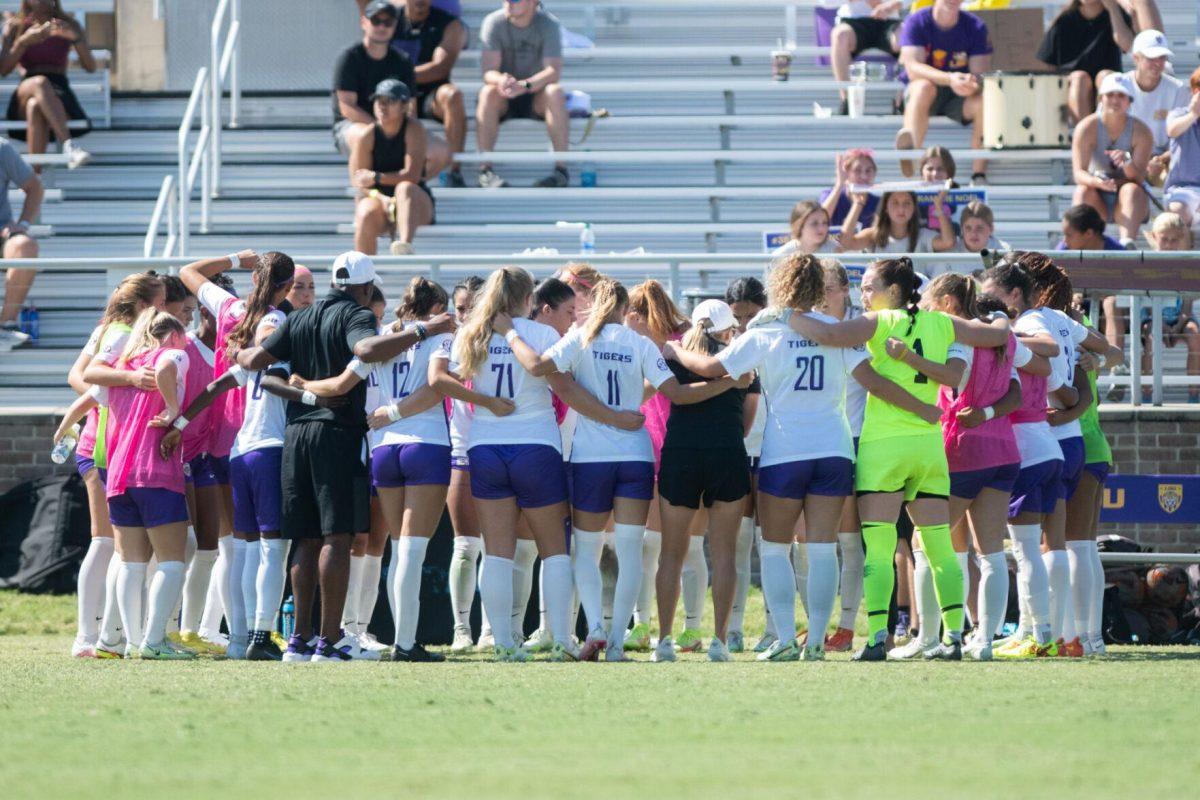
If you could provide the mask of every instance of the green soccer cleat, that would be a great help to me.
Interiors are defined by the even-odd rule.
[[[703,647],[701,632],[695,629],[685,629],[679,637],[675,644],[677,650],[681,652],[699,652]]]
[[[637,623],[626,634],[624,642],[624,649],[629,650],[643,652],[648,651],[651,645],[650,628],[648,623]]]

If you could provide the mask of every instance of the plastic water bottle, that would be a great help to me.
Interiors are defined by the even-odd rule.
[[[21,307],[19,312],[18,323],[18,328],[21,333],[30,334],[30,306],[26,304]]]
[[[50,455],[51,461],[55,464],[64,464],[71,453],[74,450],[78,440],[78,427],[72,427],[54,446]]]
[[[581,187],[595,187],[597,184],[597,179],[596,166],[595,162],[587,161],[583,164],[580,176],[580,183]]]
[[[590,256],[595,253],[595,236],[590,223],[584,223],[580,236],[580,255]]]
[[[295,629],[295,608],[293,596],[288,596],[285,600],[282,607],[281,622],[281,632],[284,639],[289,639],[292,635]]]
[[[36,306],[29,306],[29,328],[27,332],[35,343],[40,337],[40,321],[39,312]]]

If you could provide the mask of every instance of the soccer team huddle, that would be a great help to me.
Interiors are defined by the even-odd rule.
[[[976,276],[948,273],[927,281],[905,256],[874,261],[863,272],[856,305],[847,269],[835,259],[797,253],[775,259],[764,282],[746,276],[684,315],[656,280],[626,287],[587,264],[569,264],[538,284],[524,268],[506,267],[446,289],[419,276],[389,305],[368,256],[350,252],[335,260],[329,296],[315,299],[312,273],[283,254],[245,252],[188,264],[175,276],[132,274],[118,286],[68,379],[78,394],[54,438],[78,437],[76,461],[89,493],[93,539],[79,573],[77,657],[183,660],[203,656],[282,661],[445,660],[416,641],[426,547],[447,508],[455,531],[448,586],[454,618],[452,654],[489,650],[497,660],[630,660],[625,651],[648,650],[656,663],[703,650],[701,620],[711,572],[713,622],[707,658],[723,662],[746,647],[743,619],[756,547],[767,618],[757,657],[763,661],[823,660],[827,651],[851,651],[860,604],[869,629],[855,660],[1038,658],[1101,654],[1102,571],[1096,541],[1101,489],[1112,460],[1094,405],[1096,372],[1123,359],[1080,313],[1067,273],[1044,254],[1018,251]],[[900,516],[915,559],[914,590],[921,632],[902,644],[891,639]],[[344,313],[349,331],[334,348],[318,344],[327,375],[298,373],[314,356],[296,341],[306,326],[329,325]],[[395,627],[393,646],[369,634],[388,540],[392,549],[384,591]],[[1017,565],[1020,625],[1002,639],[1009,594],[1006,537]],[[527,639],[523,626],[539,557],[541,626]],[[286,640],[277,632],[289,568],[296,624]],[[252,289],[236,298],[229,269],[251,270]],[[477,589],[482,609],[482,634],[475,640],[469,617]],[[311,433],[316,422],[338,433],[346,448]],[[615,554],[615,584],[601,570],[606,546]],[[979,570],[975,603],[969,603],[971,552]],[[804,606],[809,629],[797,632],[796,595]],[[682,593],[685,629],[673,630]],[[574,636],[581,610],[587,635]]]

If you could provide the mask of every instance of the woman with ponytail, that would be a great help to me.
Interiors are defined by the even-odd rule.
[[[973,347],[1002,347],[1008,340],[1007,320],[990,325],[919,308],[920,295],[911,260],[903,257],[872,262],[862,277],[862,302],[866,312],[861,317],[833,324],[808,315],[792,315],[788,324],[804,338],[831,347],[866,347],[874,370],[920,402],[917,409],[903,407],[873,391],[868,397],[856,466],[855,485],[865,545],[864,592],[868,615],[868,642],[854,659],[864,661],[884,661],[888,610],[894,582],[893,563],[897,541],[897,520],[904,501],[932,568],[946,638],[925,657],[960,660],[963,607],[962,573],[951,542],[949,526],[950,477],[936,403],[939,386],[907,362],[911,354],[944,365],[955,340]]]
[[[574,578],[590,631],[579,656],[583,660],[597,660],[602,649],[608,661],[624,661],[624,634],[640,589],[643,536],[654,484],[653,455],[648,434],[642,427],[626,432],[582,416],[575,433],[570,459],[570,481],[575,551]],[[602,279],[593,287],[591,312],[585,321],[540,355],[517,336],[511,343],[515,358],[534,378],[568,372],[584,390],[593,394],[615,412],[637,413],[646,382],[677,404],[698,403],[734,386],[731,379],[685,387],[672,375],[654,343],[623,325],[630,301],[625,287],[611,279]],[[618,567],[610,631],[603,627],[601,566],[604,532],[611,516],[615,523],[615,545]]]

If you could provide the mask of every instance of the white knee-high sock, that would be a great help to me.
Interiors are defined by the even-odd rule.
[[[603,532],[591,532],[577,528],[573,529],[574,552],[572,560],[574,581],[586,616],[589,635],[602,635],[603,628],[602,593],[602,579],[599,566],[603,550]]]
[[[704,553],[704,536],[690,536],[688,548],[683,564],[682,575],[682,592],[685,615],[685,628],[691,630],[700,629],[709,576],[708,568]]]
[[[766,602],[764,586],[765,628],[764,635],[768,635],[778,638],[774,622],[773,614],[769,603]],[[759,554],[760,566],[760,583],[762,579],[762,561],[764,554],[764,541],[761,527],[756,527],[755,532],[755,546]],[[789,563],[791,556],[791,551],[789,546]]]
[[[198,544],[193,526],[188,525],[184,562],[185,567],[184,580],[184,587],[186,587],[186,575],[192,561],[198,549]],[[180,632],[181,616],[184,593],[182,588],[175,607],[168,618],[166,630],[168,634]]]
[[[106,588],[106,580],[109,564],[114,552],[114,541],[112,537],[96,536],[91,538],[88,549],[80,566],[77,584],[77,607],[78,621],[77,640],[83,643],[94,644],[99,636],[100,626],[103,619]]]
[[[161,561],[158,565],[149,594],[149,610],[144,643],[154,645],[160,644],[165,637],[167,620],[182,590],[185,568],[184,561]]]
[[[491,555],[484,555],[482,569],[479,580],[479,590],[482,604],[490,619],[503,620],[511,618],[513,582],[513,560]],[[491,631],[497,645],[507,648],[514,646],[511,625],[498,624]]]
[[[256,598],[254,630],[274,631],[276,628],[280,599],[285,586],[287,561],[290,541],[282,539],[261,539],[260,544],[260,559],[256,577]]]
[[[741,633],[743,629],[745,608],[751,581],[751,555],[754,542],[754,519],[750,517],[742,517],[736,544],[735,565],[737,578],[732,606],[727,630]]]
[[[920,641],[925,649],[934,646],[939,640],[941,623],[940,616],[940,607],[937,600],[933,574],[929,561],[924,551],[914,549],[914,593],[920,622],[919,633]]]
[[[838,534],[838,538],[841,551],[841,566],[839,586],[839,592],[841,603],[841,611],[838,626],[853,631],[863,592],[863,573],[865,558],[861,532],[843,532]]]
[[[760,545],[760,565],[762,586],[766,603],[771,612],[777,638],[787,641],[795,636],[795,612],[796,586],[794,573],[791,561],[791,544],[762,541]],[[783,631],[784,635],[780,637],[778,631]]]
[[[549,557],[542,560],[542,578],[544,583],[547,609],[550,625],[556,642],[566,645],[570,644],[573,631],[570,625],[573,589],[570,557],[564,554]]]
[[[241,641],[249,635],[246,626],[246,612],[244,604],[244,595],[241,589],[247,543],[243,540],[233,539],[233,554],[229,572],[230,596],[230,603],[226,608],[226,623],[229,629],[230,638],[237,641]]]
[[[791,554],[798,596],[807,616],[808,612],[807,581],[808,572],[807,549],[805,543],[793,542],[791,549]]]
[[[630,524],[615,523],[614,545],[618,568],[616,584],[613,592],[612,615],[608,638],[609,643],[622,642],[634,608],[637,603],[639,591],[642,584],[642,563],[644,532],[643,526]]]
[[[341,621],[342,628],[347,632],[358,634],[357,626],[359,613],[358,609],[361,592],[363,564],[364,558],[360,556],[351,556],[350,561],[346,596]]]
[[[986,643],[990,643],[997,629],[1002,625],[1007,611],[1009,582],[1005,552],[1001,551],[979,557],[980,579],[977,607],[980,618],[977,628],[978,636]]]
[[[209,593],[201,623],[200,631],[202,635],[214,636],[220,633],[221,621],[223,617],[228,617],[233,604],[231,580],[236,540],[231,534],[218,539],[218,558],[214,568],[210,583],[212,588]]]
[[[552,631],[552,624],[547,609],[545,583],[544,562],[539,562],[538,567],[538,586],[539,630],[544,631]],[[574,606],[574,598],[571,605]]]
[[[525,638],[524,622],[532,589],[534,567],[537,557],[536,541],[517,539],[514,556],[513,591],[513,601],[511,621],[515,641],[523,642]]]
[[[134,648],[140,647],[144,639],[143,614],[143,598],[142,593],[147,567],[145,562],[122,562],[117,579],[117,593],[121,619],[129,645]]]
[[[1032,631],[1039,644],[1050,643],[1050,596],[1049,575],[1040,553],[1041,533],[1040,524],[1008,525],[1018,569],[1018,591],[1028,604]]]
[[[1048,575],[1050,592],[1050,634],[1052,642],[1063,637],[1065,616],[1070,612],[1070,578],[1069,561],[1065,550],[1052,550],[1041,554]]]
[[[642,550],[642,558],[641,583],[634,613],[634,620],[636,624],[650,624],[652,617],[655,593],[655,583],[659,558],[661,552],[662,536],[660,531],[646,529],[643,537]]]
[[[1106,578],[1096,540],[1089,540],[1087,551],[1091,566],[1093,586],[1093,595],[1089,608],[1088,637],[1095,646],[1103,643],[1103,602],[1106,585]]]
[[[122,566],[122,559],[115,553],[110,559],[105,577],[105,597],[99,641],[111,645],[115,645],[119,643],[124,631],[118,599],[118,581]]]
[[[197,550],[186,569],[180,625],[182,630],[192,632],[198,631],[205,606],[205,600],[209,591],[214,567],[218,557],[218,550]]]
[[[482,539],[477,536],[456,536],[454,537],[452,557],[449,568],[449,586],[455,625],[459,627],[468,627],[471,607],[474,599],[477,581],[477,566],[482,547]]]
[[[261,561],[262,547],[259,540],[245,542],[241,585],[247,630],[255,630],[255,626],[258,603],[257,594],[257,583],[259,568]]]
[[[970,597],[970,579],[968,561],[969,556],[968,552],[955,553],[959,564],[962,576],[963,597],[964,599],[963,608],[964,612],[963,619],[964,628],[968,622],[969,612],[969,605],[966,599]],[[976,620],[969,620],[973,622]]]
[[[412,648],[415,643],[415,637],[419,620],[421,579],[424,561],[429,539],[418,536],[401,536],[399,545],[400,555],[397,567],[399,574],[397,601],[398,617],[395,634],[395,643],[405,649]]]
[[[396,605],[396,598],[398,574],[397,567],[399,556],[399,537],[389,539],[390,555],[389,562],[385,578],[385,595],[391,616],[393,629],[398,621],[398,611]],[[453,599],[453,581],[448,581],[451,591]],[[454,608],[452,598],[452,609]]]
[[[367,632],[377,604],[382,566],[382,556],[374,556],[366,553],[363,558],[363,566],[358,608],[358,629],[363,633]]]
[[[1090,640],[1091,610],[1095,595],[1094,578],[1089,549],[1095,546],[1095,541],[1068,541],[1066,545],[1067,549],[1072,597],[1074,632],[1083,641]]]
[[[808,608],[809,620],[808,646],[823,645],[836,597],[839,575],[839,568],[835,542],[823,543],[812,542],[807,544],[808,565],[807,586],[809,602]]]

